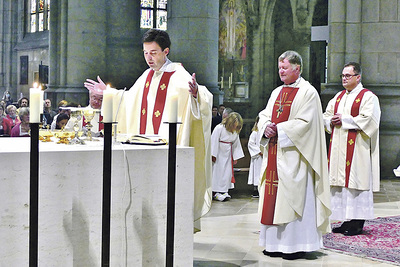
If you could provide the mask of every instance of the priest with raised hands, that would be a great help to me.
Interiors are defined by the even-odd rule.
[[[211,143],[210,134],[213,97],[206,87],[198,85],[194,74],[190,75],[181,64],[172,62],[168,58],[171,42],[167,32],[156,29],[151,29],[143,35],[143,49],[144,57],[149,67],[128,91],[122,90],[115,90],[113,105],[115,114],[117,114],[118,133],[133,135],[139,134],[148,135],[157,135],[168,140],[169,126],[165,122],[169,122],[169,110],[173,109],[172,105],[177,103],[171,100],[178,98],[177,117],[178,124],[177,139],[177,145],[195,147],[195,168],[194,209],[195,231],[200,230],[200,217],[209,211],[212,197],[211,186]],[[96,81],[89,79],[83,84],[89,90],[106,90],[106,85],[98,76]]]
[[[329,217],[331,213],[325,137],[321,103],[316,89],[307,81],[300,76],[302,69],[302,58],[296,51],[286,51],[278,58],[278,66],[280,79],[284,84],[273,90],[267,105],[265,109],[259,113],[259,120],[258,124],[260,144],[263,155],[261,183],[259,187],[260,195],[259,208],[261,224],[260,237],[260,246],[264,247],[264,254],[271,257],[281,257],[287,260],[293,260],[304,257],[306,253],[318,250],[322,247],[322,235],[330,231]]]

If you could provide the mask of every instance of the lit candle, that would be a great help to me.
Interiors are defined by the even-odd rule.
[[[169,101],[169,105],[168,122],[172,123],[176,123],[177,122],[178,112],[178,94],[174,94],[170,96]]]
[[[44,91],[43,91],[41,86],[39,86],[40,94],[40,114],[43,114],[44,106]]]
[[[108,84],[106,90],[104,90],[103,95],[102,108],[103,118],[103,122],[108,123],[114,122],[113,121],[113,100],[114,94],[113,90],[111,90],[109,85]]]
[[[41,102],[40,97],[41,99],[41,94],[40,89],[35,87],[36,88],[30,88],[30,122],[33,123],[39,123],[40,121],[41,105],[40,107]]]

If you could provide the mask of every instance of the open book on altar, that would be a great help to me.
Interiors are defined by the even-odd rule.
[[[135,135],[130,137],[121,143],[127,144],[146,145],[165,145],[168,143],[166,139],[163,139],[156,135],[152,136],[144,135]]]

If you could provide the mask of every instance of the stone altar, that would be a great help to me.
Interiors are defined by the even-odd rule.
[[[86,145],[69,145],[39,142],[40,159],[39,198],[39,266],[100,266],[101,256],[102,172],[103,149],[102,142],[90,142]],[[167,193],[168,146],[126,145],[114,142],[112,158],[112,193],[110,266],[165,266],[165,258]],[[0,266],[29,266],[29,178],[30,138],[0,138],[0,241]],[[194,148],[177,147],[175,234],[174,266],[193,266],[193,210]]]

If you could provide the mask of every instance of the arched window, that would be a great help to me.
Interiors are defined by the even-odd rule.
[[[141,0],[141,23],[140,28],[155,28],[163,30],[167,30],[167,0]]]
[[[50,0],[28,0],[29,10],[29,23],[27,32],[33,33],[35,32],[39,32],[49,30],[49,26],[50,6]]]

